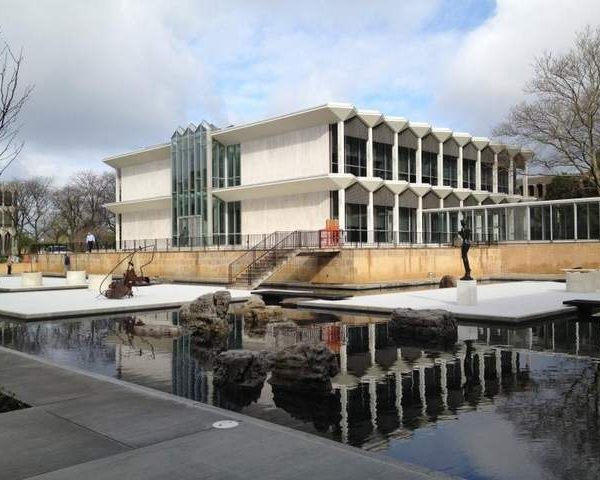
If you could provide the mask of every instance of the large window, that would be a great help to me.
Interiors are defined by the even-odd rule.
[[[414,183],[416,182],[416,150],[406,147],[399,146],[398,149],[399,173],[399,179]]]
[[[227,146],[227,186],[237,186],[241,184],[241,165],[240,144]]]
[[[338,160],[338,124],[330,124],[329,127],[330,163],[330,173],[339,173]]]
[[[349,204],[347,203],[345,207],[346,209],[346,224],[347,236],[346,240],[349,242],[367,242],[367,206],[362,204]]]
[[[345,173],[349,173],[354,175],[363,177],[367,175],[366,140],[355,137],[345,136]]]
[[[552,226],[553,240],[557,240],[574,239],[574,209],[572,204],[565,204],[561,205],[552,205]]]
[[[463,158],[463,187],[468,189],[475,190],[476,186],[476,161],[465,158]]]
[[[385,143],[373,142],[374,166],[374,176],[379,177],[385,180],[390,180],[393,178],[392,169],[392,152],[393,146]]]
[[[530,232],[531,240],[551,240],[551,232],[550,228],[551,224],[550,215],[550,206],[532,206],[530,209]]]
[[[493,190],[493,166],[486,163],[482,163],[481,168],[481,189],[485,191],[492,192]]]
[[[393,242],[393,207],[385,206],[374,206],[375,240],[377,242]]]
[[[505,168],[499,168],[498,171],[498,192],[501,193],[508,193],[508,181],[509,177],[508,170]]]
[[[453,156],[447,155],[443,155],[443,185],[452,187],[457,188],[457,158]]]
[[[437,154],[432,152],[422,151],[422,183],[427,183],[431,185],[437,185]]]
[[[407,208],[401,207],[399,210],[399,242],[406,243],[408,242],[413,243],[416,238],[415,232],[416,226],[416,209],[411,208]]]
[[[241,244],[241,202],[237,201],[238,202],[231,202],[227,203],[228,217],[228,244],[231,245]]]
[[[577,204],[577,227],[578,239],[592,239],[596,240],[600,239],[599,222],[599,205],[596,201],[595,203],[583,203]]]

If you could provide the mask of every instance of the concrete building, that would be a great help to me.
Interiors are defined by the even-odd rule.
[[[329,103],[320,106],[247,124],[218,128],[207,122],[176,129],[170,142],[104,159],[117,173],[116,201],[106,206],[117,215],[117,244],[133,240],[162,239],[181,245],[229,244],[250,243],[249,236],[280,231],[314,231],[324,229],[329,218],[336,220],[348,241],[375,242],[422,242],[426,230],[457,231],[458,225],[423,224],[423,209],[472,206],[522,201],[523,197],[516,194],[517,176],[527,185],[527,163],[532,155],[531,151],[492,142],[488,139],[387,115],[371,110],[361,110],[349,104]]]

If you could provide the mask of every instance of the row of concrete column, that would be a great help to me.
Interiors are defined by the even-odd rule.
[[[487,147],[491,148],[494,154],[493,171],[493,193],[498,193],[498,155],[505,149],[509,155],[508,195],[514,195],[515,190],[514,179],[514,160],[517,154],[521,153],[520,149],[507,147],[501,144],[494,143],[483,137],[473,137],[465,133],[454,133],[448,129],[433,129],[427,124],[410,123],[410,128],[417,138],[417,146],[415,158],[416,178],[416,183],[407,186],[418,196],[416,220],[417,243],[421,243],[423,230],[422,217],[423,205],[422,200],[424,195],[430,191],[429,186],[422,185],[422,140],[429,132],[439,141],[439,150],[437,158],[437,168],[438,172],[437,185],[431,186],[433,191],[440,197],[440,208],[443,208],[443,200],[454,191],[461,203],[471,194],[470,190],[459,188],[455,189],[443,185],[443,168],[444,144],[452,135],[459,146],[459,153],[457,159],[457,185],[463,185],[463,149],[468,143],[472,143],[477,150],[476,171],[476,192],[481,191],[481,159],[482,151]],[[406,127],[407,121],[387,121],[393,131],[392,162],[392,173],[393,181],[399,181],[398,162],[398,152],[399,132]],[[367,165],[367,178],[373,178],[374,155],[373,150],[373,127],[380,118],[375,117],[371,123],[367,116],[366,120],[368,130],[366,151]],[[338,173],[345,173],[345,122],[341,119],[337,124]],[[373,194],[374,190],[368,189],[367,223],[368,241],[372,243],[374,232],[374,213]],[[339,224],[341,229],[345,229],[345,208],[346,202],[345,189],[338,189],[338,204]],[[393,232],[399,231],[399,195],[404,189],[399,188],[394,192],[395,198],[393,210]],[[523,179],[524,191],[527,191],[527,166],[525,162],[525,174]]]

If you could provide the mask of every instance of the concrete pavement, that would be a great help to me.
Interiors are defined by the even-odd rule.
[[[21,353],[0,347],[0,387],[32,407],[0,415],[0,479],[13,480],[33,478],[38,480],[105,479],[125,478],[129,480],[178,479],[325,479],[412,479],[449,478],[441,474],[409,465],[325,439],[203,404],[99,375],[61,366]],[[240,422],[237,428],[222,430],[212,427],[214,421],[232,419]]]

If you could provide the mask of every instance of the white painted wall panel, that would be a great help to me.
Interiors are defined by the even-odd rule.
[[[121,188],[122,196],[121,201],[135,200],[167,195],[171,195],[171,161],[169,157],[162,160],[147,162],[121,168]]]
[[[316,175],[329,173],[329,126],[327,124],[249,141],[241,143],[241,179],[242,185],[282,180],[292,178]]]
[[[122,240],[135,240],[159,238],[160,239],[171,237],[171,211],[169,207],[165,209],[155,209],[144,211],[129,212],[122,214]]]
[[[276,231],[313,230],[324,229],[326,221],[330,214],[330,199],[329,192],[319,192],[315,193],[292,195],[273,198],[245,200],[241,203],[242,219],[242,233],[246,234],[261,233],[270,233]]]

